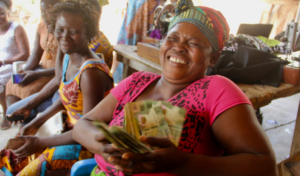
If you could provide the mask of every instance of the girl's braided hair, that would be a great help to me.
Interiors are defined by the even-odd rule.
[[[63,0],[65,1],[55,4],[53,7],[49,12],[50,16],[48,29],[50,33],[54,33],[57,17],[63,12],[70,12],[78,15],[82,17],[84,22],[85,22],[86,34],[88,39],[90,43],[93,41],[94,37],[98,37],[99,25],[99,15],[91,3],[88,2],[88,0]]]

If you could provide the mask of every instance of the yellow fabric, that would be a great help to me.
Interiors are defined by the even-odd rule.
[[[109,4],[109,1],[107,0],[98,0],[100,6],[104,6]]]

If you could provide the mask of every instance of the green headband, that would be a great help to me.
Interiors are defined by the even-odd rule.
[[[214,49],[217,51],[219,50],[219,46],[217,37],[216,37],[212,31],[213,31],[213,27],[212,25],[200,8],[196,7],[185,10],[178,15],[176,15],[170,23],[169,26],[169,30],[173,28],[175,25],[181,22],[186,22],[191,23],[198,27],[208,39],[211,43]]]

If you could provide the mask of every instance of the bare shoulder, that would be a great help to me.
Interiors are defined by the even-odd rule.
[[[84,70],[82,74],[80,79],[81,85],[82,86],[87,85],[92,86],[101,85],[102,88],[102,86],[106,89],[111,89],[112,87],[113,81],[111,77],[106,73],[100,69],[95,68],[92,68]]]
[[[18,34],[24,34],[25,33],[27,35],[25,30],[23,26],[19,24],[18,24],[15,29],[15,33]]]

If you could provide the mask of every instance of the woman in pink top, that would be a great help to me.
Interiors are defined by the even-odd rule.
[[[237,86],[229,80],[221,76],[205,76],[205,72],[208,66],[213,67],[219,57],[229,33],[229,26],[221,13],[208,7],[194,7],[191,0],[179,0],[176,15],[170,24],[168,34],[161,48],[160,58],[162,69],[162,76],[153,73],[139,72],[134,74],[123,81],[104,99],[92,110],[77,122],[73,131],[72,135],[75,140],[96,154],[95,158],[98,165],[93,171],[92,175],[185,175],[277,175],[275,156],[267,137],[257,120],[252,106],[249,100]],[[110,144],[105,137],[91,122],[101,120],[112,126],[123,126],[124,116],[124,105],[129,102],[145,100],[150,100],[170,101],[173,105],[185,108],[187,112],[178,148],[166,138],[146,137],[140,137],[141,141],[159,149],[143,154],[126,153]]]

